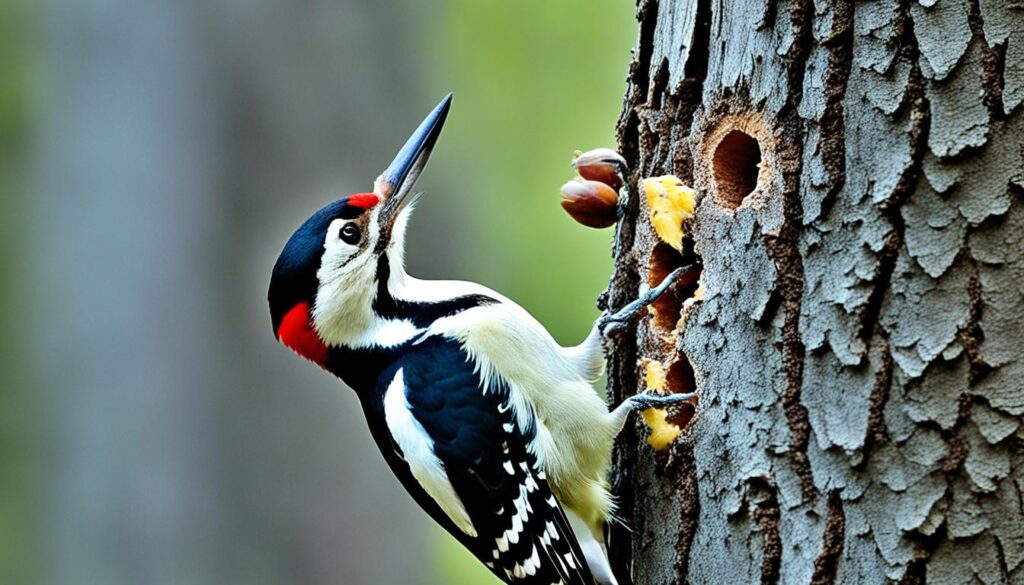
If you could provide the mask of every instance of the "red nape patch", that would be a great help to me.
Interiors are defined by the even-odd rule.
[[[375,193],[362,193],[358,194],[354,194],[348,197],[346,204],[365,209],[369,209],[375,206],[379,203],[380,199]]]
[[[278,337],[282,343],[293,350],[301,356],[321,366],[326,367],[329,350],[320,338],[313,327],[310,314],[310,308],[308,303],[303,302],[296,305],[282,319],[278,332]]]

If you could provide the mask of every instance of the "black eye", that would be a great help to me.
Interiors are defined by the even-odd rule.
[[[339,237],[345,242],[351,245],[355,245],[360,241],[361,235],[357,226],[352,223],[347,223],[340,229]]]

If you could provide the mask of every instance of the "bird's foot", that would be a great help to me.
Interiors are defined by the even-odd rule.
[[[631,410],[645,410],[651,408],[668,408],[689,401],[698,395],[695,393],[683,393],[661,394],[650,391],[646,391],[628,398],[627,401],[630,405]]]
[[[615,429],[622,430],[631,413],[638,412],[644,412],[644,417],[653,416],[653,420],[648,420],[648,424],[653,428],[657,426],[662,429],[666,428],[667,414],[665,410],[687,403],[697,397],[697,393],[677,393],[663,394],[649,390],[629,397],[613,410],[610,416]],[[674,433],[670,432],[671,437],[663,443],[669,444],[680,432],[677,427],[672,427],[676,429]]]
[[[638,298],[628,304],[617,312],[604,315],[598,319],[597,326],[602,335],[606,337],[623,329],[632,323],[639,316],[642,311],[668,291],[679,279],[682,275],[690,270],[695,265],[688,265],[677,268],[670,273],[656,286],[651,288]]]

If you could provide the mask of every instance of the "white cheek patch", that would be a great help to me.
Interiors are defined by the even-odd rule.
[[[330,345],[350,344],[372,324],[371,304],[376,293],[375,283],[377,264],[373,248],[379,231],[376,225],[375,216],[371,216],[361,240],[356,246],[340,240],[339,234],[343,226],[353,220],[336,219],[329,226],[326,233],[320,267],[317,272],[319,286],[313,313],[314,326],[323,340]]]

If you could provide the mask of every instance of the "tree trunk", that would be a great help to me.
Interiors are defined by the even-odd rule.
[[[610,389],[615,400],[643,388],[646,368],[667,369],[670,390],[699,392],[695,416],[676,418],[684,434],[665,451],[648,447],[642,421],[626,431],[616,453],[616,486],[629,530],[617,529],[610,536],[614,563],[623,583],[1024,583],[1024,426],[1024,360],[1020,360],[1024,313],[1024,3],[1019,0],[883,0],[853,3],[836,0],[642,0],[639,5],[640,39],[619,127],[620,149],[632,166],[634,186],[641,177],[673,173],[698,191],[697,218],[685,226],[693,244],[679,253],[656,238],[642,197],[633,196],[619,235],[628,250],[618,257],[607,303],[617,308],[676,266],[701,261],[700,283],[681,284],[632,335],[616,341],[610,364]]]

